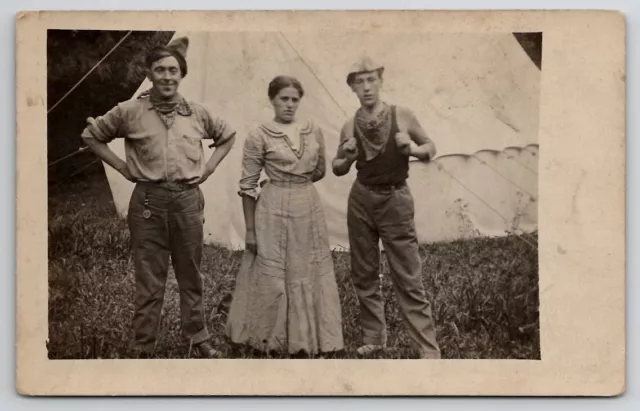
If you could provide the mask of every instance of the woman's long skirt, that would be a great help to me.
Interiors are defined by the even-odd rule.
[[[255,223],[257,246],[257,256],[246,250],[236,281],[236,285],[227,323],[227,332],[233,343],[248,345],[263,352],[275,351],[293,354],[302,352],[312,355],[343,350],[343,340],[340,302],[329,244],[327,227],[324,212],[318,193],[312,184],[290,187],[283,187],[270,182],[263,189],[256,206]]]

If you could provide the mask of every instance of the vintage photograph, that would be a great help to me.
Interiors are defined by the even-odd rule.
[[[539,31],[499,32],[254,31],[172,31],[47,29],[46,34],[46,98],[48,217],[48,337],[46,344],[49,359],[477,359],[541,360],[538,231],[539,114],[544,33]]]
[[[16,389],[21,395],[386,396],[616,396],[626,391],[626,268],[625,218],[626,58],[624,14],[613,11],[346,11],[90,11],[26,12],[16,15]]]

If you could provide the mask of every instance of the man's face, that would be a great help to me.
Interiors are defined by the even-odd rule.
[[[382,80],[377,71],[361,73],[355,75],[351,84],[351,87],[358,97],[360,101],[361,105],[370,107],[375,105],[378,102],[380,90],[382,86]]]
[[[163,98],[169,99],[175,96],[178,90],[178,87],[182,79],[182,75],[179,64],[176,58],[172,56],[169,56],[156,61],[150,67],[148,75],[149,79],[153,84],[154,90]]]

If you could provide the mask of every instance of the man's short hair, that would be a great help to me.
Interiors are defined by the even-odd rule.
[[[181,71],[182,77],[186,76],[188,71],[187,67],[187,63],[185,57],[179,52],[175,49],[171,47],[163,46],[165,47],[156,47],[151,50],[147,55],[146,60],[146,67],[151,68],[152,64],[159,60],[169,57],[174,57],[178,62]]]

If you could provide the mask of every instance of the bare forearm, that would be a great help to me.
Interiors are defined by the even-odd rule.
[[[108,146],[108,145],[92,138],[86,137],[82,138],[92,152],[96,154],[102,161],[108,164],[115,169],[119,171],[126,167],[126,162],[119,158]]]
[[[410,154],[415,157],[422,161],[428,161],[432,159],[435,155],[435,146],[431,142],[427,142],[418,146],[414,143],[411,144],[411,150]]]
[[[255,217],[256,199],[247,195],[242,196],[243,210],[243,214],[244,212],[246,231],[249,232],[255,232]]]
[[[339,176],[346,175],[349,171],[354,160],[350,160],[346,158],[335,158],[332,163],[332,167],[334,175]]]

